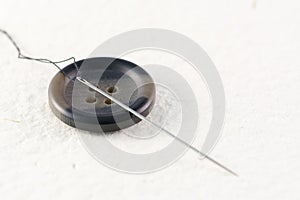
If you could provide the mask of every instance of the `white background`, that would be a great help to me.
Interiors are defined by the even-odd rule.
[[[240,174],[238,178],[230,175],[207,161],[199,161],[194,153],[190,151],[175,164],[159,172],[143,175],[132,175],[119,173],[101,165],[89,155],[79,141],[75,130],[65,125],[55,118],[48,106],[47,93],[48,84],[57,71],[53,66],[16,59],[16,51],[4,36],[0,35],[0,68],[1,72],[0,113],[0,199],[173,199],[282,199],[295,200],[300,198],[300,160],[300,122],[300,63],[299,59],[300,41],[300,3],[296,0],[236,0],[218,1],[190,0],[186,1],[166,0],[136,0],[118,1],[114,0],[76,1],[56,1],[34,0],[30,1],[0,0],[0,27],[9,31],[20,44],[25,54],[57,60],[72,56],[83,59],[102,42],[117,34],[134,29],[149,27],[169,29],[185,34],[203,47],[216,65],[224,84],[226,96],[226,119],[222,136],[211,155]]]

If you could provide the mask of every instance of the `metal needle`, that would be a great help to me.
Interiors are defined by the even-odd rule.
[[[77,80],[96,91],[104,96],[117,104],[126,110],[133,114],[140,119],[145,121],[160,129],[164,132],[168,134],[170,136],[179,141],[183,144],[197,153],[198,153],[206,158],[212,162],[225,170],[233,175],[238,176],[236,173],[231,170],[202,152],[196,148],[192,146],[172,133],[165,129],[159,125],[149,120],[145,117],[121,102],[110,95],[101,90],[86,80],[80,77],[77,77]],[[78,67],[76,63],[75,58],[73,57],[60,61],[55,62],[48,59],[42,58],[36,58],[25,56],[22,54],[20,49],[16,42],[13,39],[9,33],[8,33],[4,30],[0,29],[0,33],[1,33],[7,36],[8,38],[12,43],[18,52],[18,58],[36,61],[44,63],[50,63],[52,64],[67,77],[71,80],[73,81],[73,79],[67,75],[65,73],[57,64],[60,63],[65,62],[69,60],[73,60],[73,62],[78,72]]]
[[[199,150],[186,142],[167,130],[162,127],[159,125],[151,121],[139,113],[132,109],[128,106],[121,102],[117,99],[98,88],[94,85],[83,78],[78,76],[76,79],[85,85],[99,93],[117,104],[121,107],[134,115],[140,119],[145,121],[156,127],[160,129],[164,132],[168,134],[170,136],[179,141],[186,146],[191,149],[195,152],[203,156],[213,163],[222,168],[231,174],[235,176],[239,176],[237,174],[222,164],[218,162],[212,158],[207,155],[203,153]]]

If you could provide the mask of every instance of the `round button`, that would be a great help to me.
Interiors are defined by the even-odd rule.
[[[78,72],[74,63],[62,69],[63,72],[58,72],[53,78],[50,84],[48,92],[49,98],[49,104],[52,111],[60,120],[69,125],[80,129],[95,132],[101,130],[105,132],[111,132],[126,128],[139,122],[139,119],[110,100],[92,89],[79,82],[76,78]],[[131,62],[122,59],[103,57],[90,58],[75,62],[80,72],[80,76],[84,78],[95,85],[100,89],[111,95],[131,108],[144,116],[148,115],[154,105],[156,92],[154,83],[150,75],[143,69],[139,66]]]

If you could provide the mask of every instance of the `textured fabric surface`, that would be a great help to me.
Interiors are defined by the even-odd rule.
[[[300,63],[299,59],[300,37],[300,2],[295,0],[284,1],[276,0],[269,1],[255,0],[206,1],[202,0],[176,1],[172,0],[160,1],[156,0],[150,1],[133,0],[121,1],[96,0],[92,1],[64,1],[36,0],[29,1],[13,0],[1,0],[0,5],[0,27],[9,31],[19,43],[25,54],[57,60],[73,56],[79,59],[85,58],[102,42],[117,34],[134,29],[152,27],[174,30],[186,35],[198,43],[205,49],[216,65],[224,84],[226,96],[226,118],[221,138],[210,155],[234,170],[239,174],[238,178],[230,175],[206,160],[199,160],[193,152],[189,151],[178,161],[164,170],[144,175],[132,175],[120,173],[101,165],[84,149],[77,136],[77,131],[60,122],[51,112],[48,105],[47,89],[51,79],[57,71],[53,66],[17,59],[15,50],[5,37],[0,34],[0,68],[1,72],[0,125],[0,195],[2,199],[90,199],[204,199],[208,200],[225,199],[284,199],[295,200],[300,198],[299,188],[300,180],[300,147],[299,121],[300,115]],[[152,113],[152,119],[164,121],[167,115],[169,127],[176,129],[177,118],[173,116],[176,110],[175,102],[165,100],[163,91],[159,98],[158,111]],[[209,123],[209,102],[203,93],[200,121],[199,134],[204,135]],[[110,137],[113,143],[123,148],[133,143],[123,135],[115,134]],[[193,145],[200,147],[204,137],[200,136]],[[169,138],[162,136],[165,140],[161,143],[156,143],[157,147],[167,144]],[[195,82],[195,90],[201,90],[204,86]],[[131,134],[140,134],[139,129],[133,129]],[[140,151],[133,147],[127,151]],[[144,124],[139,124],[138,128],[142,129]],[[151,147],[143,152],[152,151]]]

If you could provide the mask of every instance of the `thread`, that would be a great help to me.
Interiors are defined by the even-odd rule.
[[[6,31],[2,29],[0,29],[0,32],[6,36],[13,45],[17,51],[18,53],[18,58],[21,59],[30,60],[39,62],[43,63],[52,64],[62,73],[71,80],[74,81],[71,77],[64,72],[57,64],[63,63],[68,61],[73,60],[73,64],[74,64],[77,70],[79,69],[76,63],[76,61],[75,57],[71,57],[60,61],[53,61],[49,59],[45,58],[36,58],[23,55],[19,46],[10,34]]]

